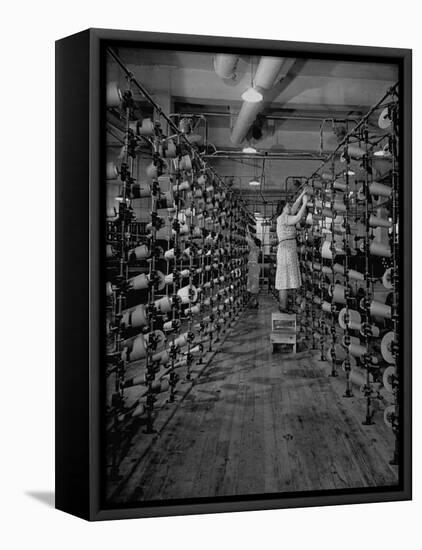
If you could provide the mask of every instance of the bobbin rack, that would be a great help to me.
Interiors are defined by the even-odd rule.
[[[382,409],[385,424],[394,431],[396,444],[391,463],[398,464],[400,415],[399,336],[400,303],[399,296],[400,275],[399,260],[399,111],[397,85],[392,87],[368,113],[348,131],[338,146],[321,166],[304,184],[309,198],[308,213],[298,232],[298,247],[303,283],[296,300],[300,337],[307,347],[318,351],[321,360],[331,364],[330,376],[343,375],[345,380],[344,398],[360,395],[365,401],[364,426],[373,424],[376,411]],[[378,169],[380,161],[383,165],[382,178]]]
[[[139,426],[145,434],[157,434],[163,427],[162,416],[168,419],[177,402],[184,397],[210,359],[217,351],[246,304],[246,271],[248,247],[246,241],[246,230],[254,232],[253,219],[238,193],[227,187],[225,181],[202,158],[184,130],[171,119],[149,93],[134,77],[111,48],[108,53],[123,73],[127,84],[124,90],[114,81],[107,82],[106,107],[120,123],[124,130],[119,153],[107,163],[106,177],[112,200],[107,203],[105,263],[107,276],[106,290],[107,466],[110,478],[118,480],[125,447],[130,433]],[[148,118],[135,111],[134,92],[148,104]],[[143,219],[138,218],[140,203]],[[115,129],[110,125],[109,132],[116,134]]]

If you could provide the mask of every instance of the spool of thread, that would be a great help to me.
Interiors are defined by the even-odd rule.
[[[164,258],[168,261],[173,261],[175,256],[174,257],[175,253],[174,248],[172,248],[168,250],[164,253]]]
[[[340,200],[336,200],[334,201],[333,210],[336,212],[345,212],[346,210],[346,206],[344,202]]]
[[[174,279],[174,275],[175,274],[171,273],[165,276],[165,286],[173,284]],[[180,279],[186,278],[189,277],[190,271],[189,273],[189,269],[185,269],[185,270],[180,271],[179,274]]]
[[[118,86],[117,82],[113,81],[108,83],[106,89],[106,103],[107,107],[112,108],[119,107],[121,103],[122,99],[122,92]]]
[[[372,214],[371,213],[369,220],[369,225],[372,227],[378,227],[389,228],[392,226],[392,222],[389,220],[385,218],[378,217]]]
[[[112,246],[113,245],[107,244],[106,247],[106,257],[107,259],[111,259],[114,258],[114,250]]]
[[[177,291],[177,294],[180,298],[183,304],[193,303],[197,301],[198,293],[196,288],[192,285],[188,285],[184,287],[183,287]]]
[[[330,285],[329,292],[332,298],[333,302],[342,304],[346,304],[345,292],[346,288],[342,285],[336,284],[332,285]]]
[[[166,296],[155,301],[154,304],[157,311],[163,314],[169,313],[172,309],[172,301],[170,297]]]
[[[352,269],[348,270],[348,275],[349,279],[357,280],[360,281],[364,281],[364,274],[361,273]]]
[[[367,353],[367,351],[366,346],[364,346],[359,343],[359,344],[352,341],[352,342],[348,347],[350,355],[351,355],[355,357],[361,357]]]
[[[160,191],[163,193],[170,191],[171,183],[171,179],[169,175],[160,175],[157,180],[160,188]]]
[[[383,384],[387,392],[392,393],[393,393],[394,389],[393,384],[394,386],[394,381],[397,375],[396,376],[396,371],[395,367],[390,365],[384,370],[383,377]]]
[[[352,343],[356,345],[360,345],[360,341],[359,338],[354,336],[348,335],[348,338],[349,344],[346,345],[346,336],[345,334],[342,338],[342,344],[343,346],[348,348],[350,345]]]
[[[188,342],[188,333],[184,333],[175,338],[175,339],[173,343],[175,347],[179,347],[177,348],[184,347]]]
[[[337,190],[346,191],[347,188],[346,183],[343,182],[339,180],[336,180],[333,185],[333,188]]]
[[[321,254],[322,258],[327,259],[332,259],[333,257],[331,246],[332,243],[326,240],[322,245],[321,252]]]
[[[346,351],[343,346],[337,343],[326,346],[326,354],[329,360],[333,357],[333,353],[335,356],[335,360],[338,364],[339,363],[343,362],[346,358]]]
[[[146,357],[146,340],[144,335],[141,334],[132,339],[124,341],[124,348],[122,352],[122,359],[128,361],[135,361],[140,360]]]
[[[322,217],[329,218],[335,218],[335,216],[334,211],[328,208],[324,207],[323,209],[322,207],[321,213]]]
[[[118,219],[119,215],[115,207],[110,207],[112,208],[107,208],[106,217],[107,215],[107,221],[115,221]]]
[[[106,285],[106,295],[107,297],[111,297],[113,294],[113,289],[112,284],[111,282],[107,282]]]
[[[393,349],[395,341],[395,333],[391,331],[386,333],[383,337],[381,341],[381,353],[383,358],[387,363],[391,364],[395,364],[395,358],[393,353]]]
[[[168,351],[164,349],[164,350],[161,351],[154,354],[152,358],[152,362],[157,363],[163,364],[164,365],[168,363],[170,358],[169,355]]]
[[[190,156],[188,155],[183,155],[179,162],[179,169],[182,170],[190,171],[192,169],[192,165]]]
[[[357,364],[356,359],[355,357],[349,354],[348,359],[350,366],[352,369],[356,367]],[[342,363],[342,367],[341,367],[344,372],[346,372],[346,361],[345,359]]]
[[[338,319],[340,327],[344,330],[348,328],[352,330],[360,330],[361,326],[361,316],[358,311],[351,309],[347,310],[346,308],[342,308],[339,313]],[[347,318],[347,314],[348,313],[349,320],[347,324],[345,320]]]
[[[171,331],[175,329],[175,327],[173,323],[173,321],[168,321],[163,324],[163,329],[166,333],[167,332]]]
[[[374,338],[378,338],[380,336],[380,332],[379,328],[375,325],[372,325],[363,323],[359,330],[361,335],[361,336],[365,337],[366,335],[366,330],[368,330],[369,336]]]
[[[130,310],[126,310],[123,314],[122,318],[122,322],[125,326],[130,327],[137,328],[145,326],[148,324],[148,319],[146,310],[146,306],[142,304]]]
[[[372,317],[376,317],[386,319],[391,319],[391,307],[388,305],[381,302],[375,300],[371,302],[370,307],[370,314]]]
[[[179,235],[181,235],[181,236],[189,234],[189,226],[185,223],[181,223],[179,229]]]
[[[149,278],[146,273],[141,273],[141,274],[134,277],[128,280],[129,288],[132,290],[140,290],[147,289],[149,285]]]
[[[168,241],[170,238],[170,227],[168,226],[163,226],[157,231],[156,232],[156,240]]]
[[[157,177],[158,173],[158,170],[156,165],[152,162],[151,165],[150,163],[146,169],[146,174],[149,178],[153,179]]]
[[[138,125],[138,134],[142,136],[153,136],[155,132],[154,131],[154,125],[153,121],[149,118],[144,118],[141,125]]]
[[[146,398],[144,398],[144,402],[139,403],[139,405],[132,411],[131,416],[134,418],[138,418],[144,416],[146,416],[147,412],[146,407]]]
[[[369,185],[369,191],[371,195],[375,195],[385,197],[390,197],[392,193],[392,188],[386,185],[376,182],[374,182]]]
[[[340,264],[336,263],[335,263],[333,267],[333,271],[336,273],[343,275],[344,275],[344,266]]]
[[[147,245],[143,244],[142,244],[129,251],[129,257],[132,259],[142,260],[147,258],[150,256],[150,252]]]
[[[350,145],[347,147],[347,151],[350,158],[355,159],[361,159],[366,153],[366,151],[362,148],[355,145]]]
[[[106,167],[106,179],[109,180],[116,180],[118,177],[118,170],[116,164],[113,162],[107,162]]]
[[[382,277],[382,283],[385,289],[391,290],[393,288],[393,284],[392,279],[393,270],[392,268],[388,268],[384,273]]]
[[[164,156],[167,158],[175,158],[176,156],[176,146],[173,140],[169,139],[171,140],[168,140],[165,148],[164,149]]]
[[[378,120],[378,124],[381,129],[387,129],[391,124],[391,119],[389,116],[389,112],[388,108],[384,108],[380,114]]]
[[[389,405],[389,406],[385,408],[383,418],[384,422],[387,427],[392,428],[393,426],[393,422],[395,415],[395,406],[393,405]]]
[[[349,379],[352,384],[359,386],[360,389],[361,387],[361,392],[364,386],[366,386],[368,381],[367,376],[365,372],[361,372],[355,367],[351,370]],[[369,383],[373,384],[373,377],[370,373],[369,378]]]
[[[390,245],[373,241],[372,241],[369,246],[369,251],[371,255],[381,257],[391,257],[391,250]],[[365,243],[363,242],[360,244],[360,248],[361,252],[365,252]]]
[[[188,190],[190,189],[190,185],[189,181],[185,180],[179,184],[177,184],[173,185],[173,190],[174,192],[179,191],[179,192],[183,191]]]
[[[195,226],[193,230],[193,238],[201,238],[202,236],[202,232],[200,227],[199,226]]]
[[[150,276],[142,272],[141,274],[132,278],[128,279],[129,289],[132,290],[143,290],[148,288],[150,279]],[[163,273],[159,271],[156,271],[158,281],[157,286],[158,290],[162,290],[165,285],[165,277]]]

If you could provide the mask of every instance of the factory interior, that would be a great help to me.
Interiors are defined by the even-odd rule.
[[[104,354],[104,444],[105,500],[111,504],[326,491],[341,491],[398,486],[400,474],[399,268],[399,162],[400,112],[397,65],[386,63],[270,56],[113,46],[107,50],[104,101],[105,186],[104,225],[105,320],[106,346]]]

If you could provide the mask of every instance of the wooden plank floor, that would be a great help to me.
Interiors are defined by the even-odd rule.
[[[364,402],[357,389],[352,399],[343,398],[344,378],[328,378],[329,364],[319,362],[311,353],[299,353],[293,357],[286,357],[279,353],[272,354],[269,338],[271,312],[275,307],[275,301],[268,295],[261,295],[259,310],[247,310],[222,348],[177,410],[169,423],[143,458],[137,458],[136,447],[131,449],[131,459],[134,466],[113,497],[114,502],[236,495],[311,490],[356,488],[397,484],[397,468],[389,465],[393,450],[393,434],[383,423],[381,410],[375,417],[375,426],[363,426]]]

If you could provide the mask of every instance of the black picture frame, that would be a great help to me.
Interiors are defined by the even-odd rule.
[[[403,49],[187,35],[99,29],[89,29],[56,42],[56,508],[88,520],[101,520],[329,505],[406,500],[412,499],[412,406],[411,399],[412,325],[411,231],[412,179],[412,51]],[[102,309],[101,240],[101,162],[103,155],[101,148],[101,87],[103,72],[104,48],[111,44],[143,47],[238,53],[253,52],[257,55],[273,55],[281,50],[286,56],[323,58],[398,63],[400,74],[401,118],[404,122],[401,139],[401,180],[403,184],[400,208],[407,216],[401,216],[402,247],[401,254],[401,335],[402,349],[401,364],[407,366],[402,371],[402,428],[400,484],[397,489],[372,489],[284,495],[261,495],[254,497],[213,498],[140,506],[105,507],[102,500],[101,477],[101,381],[102,336],[100,319]]]

